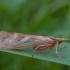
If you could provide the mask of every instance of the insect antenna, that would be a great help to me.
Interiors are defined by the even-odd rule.
[[[62,41],[66,40],[70,40],[69,38],[61,38],[61,40],[64,40]]]
[[[70,40],[70,38],[55,38],[60,41]]]

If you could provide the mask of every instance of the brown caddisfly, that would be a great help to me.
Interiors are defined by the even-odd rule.
[[[63,57],[59,55],[57,50],[59,46],[57,46],[65,40],[70,40],[70,39],[64,38],[57,38],[50,36],[44,36],[36,35],[24,34],[13,32],[4,31],[0,31],[0,49],[11,49],[24,48],[31,46],[33,46],[32,57],[33,57],[35,49],[36,50],[43,50],[47,48],[48,48],[52,49],[55,45],[56,47],[56,52],[57,56],[61,57]]]

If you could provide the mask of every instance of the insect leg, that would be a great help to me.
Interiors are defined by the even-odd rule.
[[[64,58],[64,57],[59,55],[58,52],[58,46],[59,48],[58,43],[57,41],[56,48],[56,53],[58,57]]]
[[[66,46],[61,47],[59,46],[57,47],[61,49],[66,48]]]
[[[32,58],[34,55],[34,51],[38,49],[40,46],[38,46],[32,50]]]

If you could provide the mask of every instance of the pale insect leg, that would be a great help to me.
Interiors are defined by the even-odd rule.
[[[40,46],[37,46],[34,50],[33,48],[32,54],[32,58],[34,55],[34,51],[38,49]]]
[[[66,46],[61,47],[59,46],[57,47],[61,49],[66,48]]]
[[[64,58],[64,57],[59,55],[58,52],[58,46],[59,48],[58,43],[57,41],[56,48],[56,53],[58,57]]]

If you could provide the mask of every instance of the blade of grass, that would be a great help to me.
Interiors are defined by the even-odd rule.
[[[67,65],[70,65],[70,44],[69,43],[65,43],[65,42],[61,44],[60,47],[67,46],[67,47],[62,49],[58,49],[59,55],[64,56],[66,58],[61,58],[57,56],[55,50],[56,52],[55,47],[51,50],[49,48],[41,51],[35,51],[34,56],[34,58],[45,60],[54,62]],[[1,52],[5,52],[13,54],[22,55],[20,56],[25,56],[32,57],[32,47],[28,47],[30,48],[19,49],[15,50],[0,50]]]

